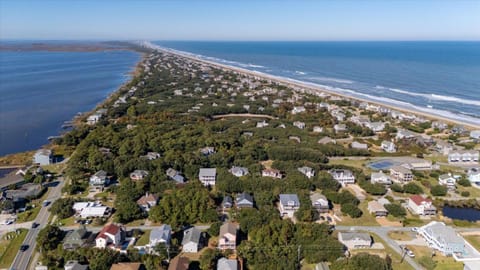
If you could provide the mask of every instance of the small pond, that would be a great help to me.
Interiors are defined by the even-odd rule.
[[[457,208],[448,206],[444,206],[443,209],[443,215],[449,218],[461,220],[465,220],[474,222],[476,221],[480,221],[480,210],[472,208]]]

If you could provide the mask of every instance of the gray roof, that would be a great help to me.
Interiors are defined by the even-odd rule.
[[[79,261],[67,261],[67,263],[65,265],[65,269],[74,270],[86,270],[88,269],[88,265],[82,265],[77,262]]]
[[[201,168],[199,172],[199,177],[215,177],[216,175],[216,168]]]
[[[300,204],[299,199],[297,195],[298,194],[280,194],[279,197],[280,197],[280,201],[282,205],[288,205],[290,201],[291,202],[294,202],[295,206],[299,206]]]
[[[324,200],[328,202],[328,199],[323,195],[317,192],[315,193],[314,193],[310,195],[310,200],[311,198],[312,202],[314,202],[320,199]]]
[[[409,173],[410,174],[412,173],[411,170],[402,166],[395,166],[391,168],[391,170],[401,173],[405,174]]]
[[[245,192],[238,194],[236,200],[236,204],[239,205],[243,205],[247,204],[248,205],[252,205],[253,207],[253,197],[249,194]]]
[[[224,207],[228,205],[230,207],[233,205],[233,201],[231,197],[227,195],[227,196],[224,197],[222,202],[222,206]]]
[[[368,233],[352,232],[340,232],[344,241],[348,241],[358,239],[366,241],[371,241],[371,237]]]
[[[218,260],[217,265],[217,270],[236,270],[238,269],[238,265],[237,260],[231,259],[222,258]]]
[[[434,221],[422,227],[423,230],[431,232],[432,236],[438,239],[442,239],[447,243],[459,243],[463,244],[464,240],[460,237],[457,234],[454,229],[445,225],[444,223],[440,222],[436,222]]]
[[[194,227],[193,227],[184,231],[184,236],[182,240],[182,245],[184,245],[190,242],[195,242],[193,243],[199,244],[200,242],[202,232]]]
[[[107,176],[107,172],[103,171],[105,170],[101,170],[97,172],[93,175],[101,178],[105,178]]]
[[[157,240],[162,240],[167,242],[170,238],[171,232],[171,226],[166,224],[164,224],[159,227],[151,230],[150,235],[150,242]]]

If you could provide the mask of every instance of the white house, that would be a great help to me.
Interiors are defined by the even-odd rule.
[[[396,151],[396,147],[394,143],[393,142],[384,140],[381,144],[381,148],[386,152],[391,153],[395,153]]]
[[[345,132],[347,129],[346,125],[344,124],[335,124],[334,127],[334,129],[336,133],[341,132]]]
[[[284,176],[282,174],[279,170],[275,169],[265,169],[263,170],[262,171],[262,177],[270,177],[280,179]]]
[[[107,173],[105,171],[101,170],[100,170],[90,177],[89,182],[91,186],[103,186],[108,185],[109,181],[107,177]]]
[[[451,163],[478,163],[479,159],[479,151],[473,150],[459,150],[457,151],[450,151],[448,155],[448,162]]]
[[[282,217],[285,216],[292,218],[293,217],[295,212],[300,208],[300,202],[298,197],[297,194],[280,194],[279,197],[280,197],[279,206],[280,214]]]
[[[416,135],[416,134],[410,131],[403,129],[398,129],[397,131],[396,138],[397,140],[406,139],[411,139],[415,137]]]
[[[267,127],[269,124],[264,120],[261,122],[257,122],[256,127],[259,128]]]
[[[385,123],[381,122],[367,122],[366,121],[365,126],[370,129],[374,132],[379,132],[383,131],[385,127]]]
[[[304,167],[301,167],[297,169],[300,173],[304,174],[308,179],[309,177],[309,179],[315,175],[315,171],[311,168],[307,166],[302,166]]]
[[[377,201],[370,201],[368,204],[367,208],[369,212],[377,217],[384,217],[388,215],[388,210],[382,204]]]
[[[473,168],[468,171],[467,176],[469,180],[472,184],[475,183],[480,183],[480,168]]]
[[[310,198],[312,203],[313,208],[317,210],[319,213],[323,213],[328,212],[330,207],[329,204],[328,199],[323,195],[317,192],[310,194]]]
[[[235,176],[237,177],[241,177],[247,175],[249,172],[248,168],[242,167],[238,167],[234,166],[228,171],[231,173]]]
[[[224,257],[222,258],[220,258],[217,263],[217,270],[237,270],[238,268],[238,263],[236,259],[228,259]]]
[[[306,111],[305,107],[301,106],[295,106],[291,112],[292,114],[296,114],[301,113]]]
[[[363,143],[360,143],[356,141],[353,141],[351,144],[351,148],[356,149],[364,150],[368,150],[368,145]]]
[[[392,182],[389,176],[381,171],[379,172],[373,172],[371,175],[371,183],[373,184],[377,183],[385,185],[391,185],[392,183]]]
[[[419,233],[426,241],[430,246],[439,251],[446,256],[450,256],[454,254],[465,254],[465,240],[457,234],[455,230],[451,227],[447,226],[442,222],[433,221],[419,228]]]
[[[136,170],[129,174],[131,180],[136,181],[141,180],[147,176],[148,176],[149,173],[147,171],[143,170]]]
[[[338,240],[343,244],[350,250],[353,249],[364,248],[368,248],[372,245],[372,241],[371,237],[368,233],[352,232],[339,232],[338,235]]]
[[[199,172],[199,179],[205,187],[206,186],[214,186],[216,181],[216,168],[201,168]]]
[[[182,241],[182,251],[188,253],[196,253],[201,249],[203,248],[202,233],[202,232],[194,227],[192,227],[184,231],[184,235]]]
[[[447,174],[443,174],[438,177],[439,184],[442,185],[446,186],[449,190],[455,190],[456,188],[456,179],[451,175],[453,174],[449,173]]]
[[[103,115],[99,113],[95,113],[91,115],[87,118],[87,124],[92,125],[96,124],[100,119],[102,116]]]
[[[41,165],[48,165],[52,163],[53,161],[53,154],[51,150],[47,149],[39,149],[34,155],[33,159],[33,163]]]
[[[110,245],[112,245],[115,247],[120,245],[124,240],[124,232],[123,228],[112,223],[107,225],[106,225],[97,236],[95,240],[96,246],[98,248],[105,248]]]
[[[480,139],[480,130],[474,130],[470,132],[470,137],[474,139]]]
[[[411,170],[402,166],[395,166],[391,168],[390,169],[390,176],[391,178],[394,182],[403,183],[409,182],[413,180],[413,174]]]
[[[433,206],[432,201],[432,200],[423,197],[419,195],[412,195],[408,200],[407,205],[411,212],[418,215],[426,216],[431,215],[435,215],[437,210],[435,206]]]
[[[292,123],[294,124],[293,125],[298,128],[300,129],[304,129],[306,126],[304,122],[296,121]]]
[[[152,229],[150,233],[149,242],[149,246],[153,248],[159,244],[163,244],[168,247],[169,245],[170,247],[171,234],[172,230],[170,225],[163,224],[160,227]]]
[[[332,175],[333,179],[340,183],[343,186],[345,186],[349,184],[354,184],[355,182],[355,177],[351,171],[350,170],[342,169],[333,169],[335,170],[330,170],[329,173],[330,174]]]
[[[323,128],[319,126],[314,126],[313,128],[313,132],[318,133],[319,133],[323,132]]]

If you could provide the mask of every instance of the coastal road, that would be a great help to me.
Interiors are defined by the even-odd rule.
[[[50,214],[48,210],[52,204],[50,203],[50,205],[46,207],[42,207],[34,222],[40,225],[35,228],[30,229],[22,245],[29,245],[28,249],[24,251],[18,251],[18,252],[12,264],[11,269],[20,270],[28,269],[27,268],[31,258],[34,253],[36,245],[36,239],[38,235],[39,231],[47,225]],[[64,178],[58,178],[56,186],[52,187],[47,198],[51,202],[53,202],[61,197],[61,190],[64,185]]]

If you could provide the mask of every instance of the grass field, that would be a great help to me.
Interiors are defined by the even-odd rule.
[[[442,255],[438,252],[436,252],[436,255],[432,257],[432,249],[428,247],[422,246],[406,246],[415,253],[415,261],[416,261],[427,269],[436,270],[448,269],[449,270],[463,270],[463,263],[457,262],[451,257],[446,257]],[[435,262],[435,265],[432,265],[431,261]]]
[[[20,229],[20,234],[17,235],[14,231],[5,235],[0,241],[0,269],[8,269],[13,261],[17,253],[27,234],[28,230],[24,229]],[[10,240],[5,239],[6,235],[15,235],[16,237]]]
[[[400,231],[390,231],[388,234],[389,237],[394,240],[401,241],[408,241],[413,239],[410,232]]]
[[[480,235],[464,235],[463,238],[474,247],[478,251],[480,251]]]
[[[401,255],[388,246],[379,236],[373,233],[370,233],[374,240],[374,242],[381,243],[382,243],[385,248],[385,250],[386,254],[390,256],[392,260],[392,266],[393,270],[413,270],[413,266],[412,268],[409,263],[405,261],[401,262]]]

